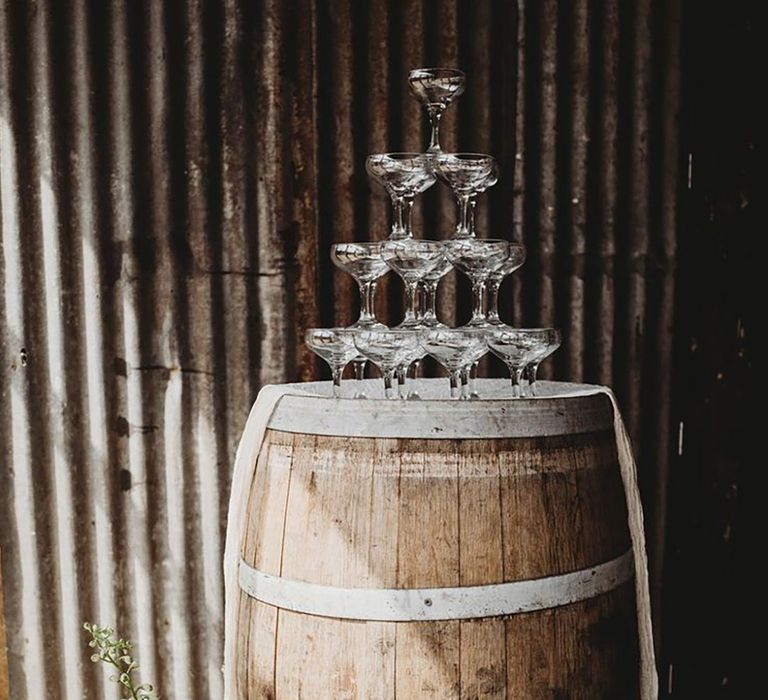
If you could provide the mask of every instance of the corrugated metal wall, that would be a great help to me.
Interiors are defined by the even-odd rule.
[[[558,378],[611,383],[617,388],[637,444],[657,582],[663,550],[665,487],[669,448],[669,387],[678,159],[677,137],[679,2],[509,2],[196,1],[174,3],[83,0],[44,2],[0,0],[1,397],[2,491],[0,526],[13,699],[116,697],[103,672],[88,661],[79,624],[86,619],[112,623],[137,642],[145,676],[157,682],[166,698],[221,697],[222,610],[221,556],[230,471],[239,432],[261,383],[314,377],[317,367],[299,340],[305,327],[353,320],[357,306],[354,283],[329,264],[330,242],[384,237],[389,204],[364,173],[367,152],[424,148],[427,136],[419,105],[407,95],[406,72],[421,65],[459,65],[468,75],[468,91],[447,114],[442,132],[443,148],[488,151],[500,159],[502,178],[478,210],[481,231],[526,242],[530,257],[524,269],[502,289],[502,316],[521,324],[554,323],[564,328],[565,342],[551,369]],[[416,227],[429,237],[447,237],[454,223],[454,204],[445,188],[433,188],[416,208]],[[470,314],[465,281],[450,277],[440,288],[443,319],[460,322]],[[396,322],[402,309],[399,284],[386,282],[378,298],[379,315]]]

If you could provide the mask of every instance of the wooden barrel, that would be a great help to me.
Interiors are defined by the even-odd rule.
[[[280,401],[269,423],[252,482],[241,550],[239,614],[234,662],[238,698],[288,698],[384,700],[390,698],[638,698],[638,647],[635,598],[625,498],[617,459],[611,403],[602,395],[561,398],[554,396],[516,400],[386,402],[287,396]],[[480,388],[487,397],[508,392],[507,384],[487,381]],[[561,394],[575,385],[542,384],[543,394]],[[521,599],[523,612],[510,612]]]

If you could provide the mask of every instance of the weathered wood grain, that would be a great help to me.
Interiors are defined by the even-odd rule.
[[[242,554],[246,562],[267,573],[326,586],[403,589],[481,585],[541,577],[582,569],[614,558],[629,549],[624,498],[612,431],[546,437],[489,439],[386,439],[319,436],[268,430],[254,477]],[[637,695],[638,660],[634,589],[630,582],[603,596],[559,608],[503,617],[458,621],[388,623],[327,618],[277,609],[242,595],[238,651],[239,698],[483,698],[631,698]]]

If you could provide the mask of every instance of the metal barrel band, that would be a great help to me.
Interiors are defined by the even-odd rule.
[[[278,608],[316,616],[358,620],[398,622],[481,618],[509,615],[557,607],[585,600],[614,590],[634,577],[633,553],[631,549],[620,556],[590,568],[543,578],[476,586],[413,589],[341,588],[288,579],[264,573],[241,560],[239,568],[239,583],[242,590],[254,599]]]

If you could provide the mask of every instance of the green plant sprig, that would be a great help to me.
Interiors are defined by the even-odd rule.
[[[135,685],[132,674],[139,669],[139,665],[130,652],[133,647],[132,641],[119,638],[115,638],[113,629],[86,622],[82,627],[92,636],[87,645],[96,651],[90,657],[94,663],[103,662],[113,667],[118,672],[110,677],[110,680],[119,684],[130,692],[130,696],[121,700],[160,700],[150,684]]]

